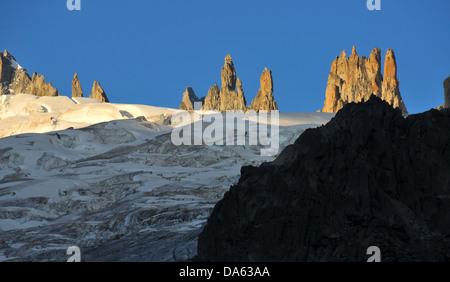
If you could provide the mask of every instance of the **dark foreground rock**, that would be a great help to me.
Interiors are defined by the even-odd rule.
[[[381,249],[381,261],[449,261],[450,255],[450,110],[434,110],[403,118],[400,109],[394,109],[386,102],[372,96],[368,102],[347,105],[325,126],[305,131],[293,145],[287,147],[275,161],[256,167],[248,166],[242,167],[239,183],[231,188],[216,206],[199,238],[198,247],[198,260],[205,261],[366,261],[369,257],[366,253],[369,246],[377,246]]]

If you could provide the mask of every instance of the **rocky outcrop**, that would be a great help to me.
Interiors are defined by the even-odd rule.
[[[0,81],[2,85],[2,92],[6,92],[8,87],[11,82],[13,77],[14,77],[14,72],[17,70],[11,66],[11,57],[13,56],[7,53],[6,49],[4,53],[0,53]]]
[[[28,86],[25,91],[28,94],[32,94],[38,96],[59,96],[58,90],[51,85],[51,83],[47,83],[45,80],[44,76],[41,75],[34,72],[31,82]]]
[[[219,110],[222,112],[229,111],[246,111],[247,107],[245,98],[243,92],[242,88],[242,84],[240,82],[240,93],[236,90],[237,78],[235,69],[232,61],[232,57],[228,54],[225,58],[225,63],[221,70],[221,74],[222,86],[220,92],[220,106]]]
[[[10,53],[5,50],[4,54],[0,54],[0,68],[1,94],[14,94],[25,93],[40,96],[59,96],[58,90],[49,83],[46,82],[44,76],[34,73],[31,79],[26,70],[19,65],[14,57]]]
[[[100,82],[94,81],[91,93],[89,97],[90,98],[95,99],[101,102],[109,102],[109,101],[104,90],[103,89],[100,84]]]
[[[215,85],[209,89],[209,90],[206,97],[205,96],[204,104],[202,109],[206,111],[208,110],[215,111],[219,110],[220,108],[220,90],[216,82]]]
[[[9,85],[9,94],[15,94],[26,93],[27,88],[28,88],[31,83],[31,79],[29,75],[26,70],[22,68],[18,68],[15,72],[14,77],[12,81]]]
[[[0,94],[6,95],[7,94],[13,94],[24,93],[27,88],[31,82],[31,78],[24,68],[19,65],[16,60],[12,54],[5,50],[4,53],[0,53]]]
[[[444,105],[445,108],[450,108],[450,75],[449,77],[445,79],[443,83],[444,89],[445,104]]]
[[[260,81],[260,88],[255,98],[252,102],[250,108],[251,109],[257,112],[261,111],[265,111],[269,112],[274,110],[278,110],[278,107],[273,95],[273,85],[272,72],[266,68],[265,68],[261,76]]]
[[[225,61],[224,65],[221,70],[221,75],[222,89],[224,89],[230,91],[234,91],[236,86],[236,78],[237,80],[236,72],[234,67],[234,63],[232,62],[232,58],[230,54],[229,54],[225,56]]]
[[[10,53],[5,50],[4,53],[0,53],[0,95],[4,95],[24,93],[39,96],[59,96],[58,90],[53,87],[51,83],[47,83],[42,75],[35,72],[31,78],[26,70],[19,65],[14,57]],[[95,80],[90,97],[98,100],[102,102],[109,102],[104,90],[101,87]],[[72,83],[72,97],[83,97],[83,91],[77,73],[75,73]]]
[[[203,104],[204,100],[204,98],[200,99],[197,97],[194,91],[191,87],[187,87],[184,93],[183,94],[182,103],[181,101],[180,108],[181,110],[192,111],[194,110],[194,104],[195,102],[199,102]]]
[[[261,87],[251,106],[247,107],[247,104],[242,83],[242,82],[237,76],[233,61],[231,55],[228,54],[225,58],[225,63],[221,70],[221,79],[222,85],[220,89],[217,84],[210,88],[206,96],[201,99],[195,98],[204,102],[202,110],[221,111],[221,112],[232,111],[241,111],[245,112],[250,109],[258,112],[261,110],[269,111],[278,109],[273,94],[273,85],[272,74],[270,70],[265,69],[261,77]],[[188,100],[191,101],[191,99],[187,99],[183,94],[183,100],[180,106],[185,105]]]
[[[235,107],[239,109],[243,108],[244,110],[241,111],[245,111],[247,107],[246,102],[247,104],[244,92],[242,83],[240,79],[238,77],[236,81],[237,99],[238,103],[235,104]]]
[[[367,101],[372,94],[386,101],[391,105],[400,108],[405,115],[407,111],[400,94],[397,76],[397,69],[394,52],[390,49],[387,52],[385,61],[384,80],[381,71],[381,57],[379,48],[374,48],[369,57],[359,56],[356,52],[355,46],[353,47],[351,56],[347,59],[345,51],[333,61],[327,84],[324,106],[322,112],[336,112],[342,108],[346,103]]]
[[[386,101],[395,108],[400,108],[404,114],[408,114],[406,108],[400,94],[399,87],[399,81],[397,78],[397,66],[396,62],[395,55],[392,49],[388,49],[385,59],[384,70],[384,76],[382,86],[382,99]]]
[[[72,81],[72,98],[77,97],[83,97],[83,91],[81,85],[81,84],[78,78],[78,74],[76,72],[75,74]]]
[[[386,102],[373,96],[367,102],[346,104],[329,123],[322,127],[306,130],[293,145],[286,147],[275,161],[257,167],[247,166],[242,167],[239,183],[231,188],[215,207],[199,238],[198,245],[198,260],[205,261],[365,261],[370,257],[365,253],[370,245],[380,247],[382,261],[449,261],[450,247],[450,150],[448,146],[450,135],[450,110],[433,110],[404,118],[400,109],[395,109]]]

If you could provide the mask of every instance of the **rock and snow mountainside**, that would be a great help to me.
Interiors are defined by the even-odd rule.
[[[367,103],[346,104],[329,123],[322,127],[305,131],[292,145],[285,148],[273,163],[265,163],[258,167],[247,166],[242,168],[239,183],[231,188],[217,205],[199,237],[198,249],[199,261],[364,261],[370,257],[366,253],[370,246],[380,247],[382,261],[450,261],[450,110],[433,110],[403,118],[400,108],[394,109],[386,102],[372,96]]]
[[[58,90],[53,87],[51,83],[46,82],[44,76],[34,72],[32,76],[28,74],[27,70],[20,66],[12,54],[5,50],[4,53],[0,53],[0,95],[27,93],[39,96],[59,96]]]
[[[187,260],[196,256],[198,235],[201,231],[214,206],[239,178],[240,170],[243,165],[258,165],[265,161],[271,161],[275,157],[261,157],[259,146],[174,146],[171,140],[171,127],[164,122],[174,109],[135,105],[103,104],[86,98],[48,97],[37,97],[29,95],[0,96],[0,130],[1,134],[0,145],[0,261],[64,261],[68,259],[67,248],[74,245],[80,247],[82,261],[172,261]],[[323,113],[280,114],[280,150],[292,143],[306,129],[327,123],[334,115]]]

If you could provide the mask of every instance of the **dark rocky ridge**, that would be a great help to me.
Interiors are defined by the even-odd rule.
[[[231,188],[215,207],[198,240],[198,260],[205,261],[367,261],[366,249],[370,246],[378,246],[381,250],[381,261],[450,261],[450,110],[433,110],[404,118],[400,109],[396,109],[373,95],[368,102],[346,104],[329,123],[322,127],[305,131],[294,144],[285,148],[275,161],[256,167],[248,166],[242,167],[239,183]]]

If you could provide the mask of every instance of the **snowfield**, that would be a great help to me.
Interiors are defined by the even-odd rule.
[[[82,261],[182,261],[191,259],[196,255],[197,237],[214,207],[231,185],[237,183],[242,165],[258,165],[275,157],[260,157],[261,146],[197,146],[173,145],[170,134],[172,129],[168,121],[175,109],[136,105],[99,103],[89,98],[44,97],[22,94],[0,97],[0,261],[66,261],[69,257],[66,253],[67,248],[74,245],[80,248]],[[294,142],[304,130],[327,123],[334,115],[326,113],[280,113],[280,151],[286,146]]]
[[[85,127],[93,124],[115,120],[143,117],[150,121],[162,121],[173,113],[176,109],[163,108],[141,105],[102,103],[96,100],[88,98],[69,98],[65,96],[53,97],[39,97],[34,95],[24,94],[17,95],[0,95],[0,138],[23,133],[41,133],[72,128],[76,129]]]

